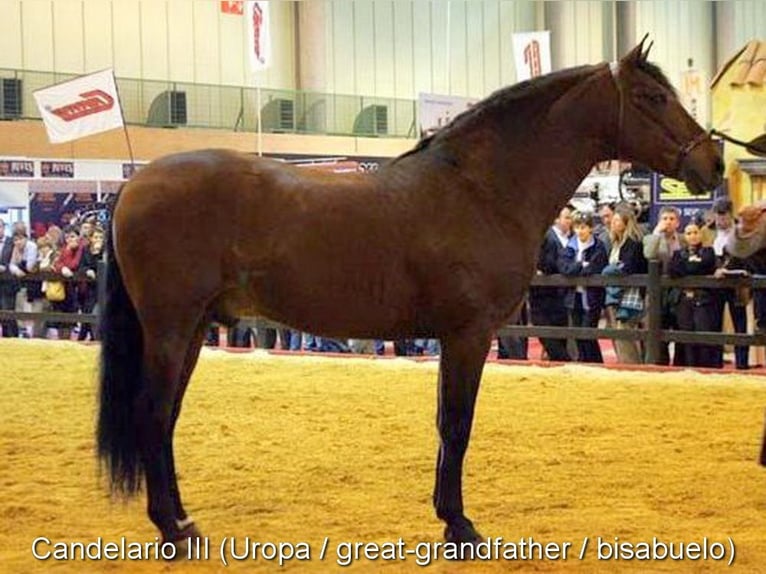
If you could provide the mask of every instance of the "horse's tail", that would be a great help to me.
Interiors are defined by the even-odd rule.
[[[141,327],[136,310],[125,288],[122,275],[115,256],[113,233],[108,233],[106,245],[106,291],[100,315],[101,354],[100,365],[100,405],[97,429],[98,454],[109,473],[111,489],[129,496],[139,491],[144,469],[140,457],[138,433],[136,422],[136,399],[143,385],[143,339]]]

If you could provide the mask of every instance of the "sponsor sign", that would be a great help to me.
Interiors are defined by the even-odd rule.
[[[41,177],[46,178],[74,178],[75,174],[75,166],[74,162],[48,161],[41,161]]]
[[[30,160],[0,160],[0,177],[19,178],[30,178],[34,177],[34,162]]]

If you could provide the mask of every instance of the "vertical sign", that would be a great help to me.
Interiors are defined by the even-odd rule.
[[[513,47],[517,81],[523,81],[551,72],[550,31],[541,31],[538,32],[513,33]]]

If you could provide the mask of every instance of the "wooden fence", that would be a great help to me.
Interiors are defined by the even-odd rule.
[[[659,261],[649,261],[648,273],[621,277],[600,275],[589,277],[566,277],[561,275],[535,276],[531,286],[571,287],[576,286],[602,286],[639,287],[646,289],[646,310],[642,328],[629,330],[608,328],[559,327],[526,325],[509,325],[501,329],[499,335],[585,339],[642,340],[645,347],[647,363],[659,363],[661,342],[675,342],[720,345],[730,345],[755,346],[766,345],[766,335],[760,333],[742,334],[662,330],[662,311],[660,303],[663,290],[667,288],[708,288],[715,289],[748,287],[754,289],[766,289],[766,276],[754,276],[715,278],[709,276],[672,279],[662,275]],[[0,319],[59,321],[95,323],[99,320],[97,314],[72,314],[51,312],[33,313],[0,310]],[[59,275],[47,273],[30,274],[20,279],[14,278],[8,272],[0,274],[0,282],[17,281],[63,280],[68,282],[95,281],[80,274],[65,280]],[[255,317],[244,317],[240,319],[242,326],[258,328],[284,328],[284,326],[266,319]],[[105,294],[104,283],[99,279],[98,301],[103,301]],[[98,278],[106,277],[103,269],[98,274]]]

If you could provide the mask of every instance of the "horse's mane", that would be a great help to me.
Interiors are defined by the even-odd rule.
[[[638,59],[636,67],[650,76],[661,85],[676,95],[676,91],[662,70],[655,64],[643,59]]]
[[[449,138],[469,124],[482,120],[487,116],[512,105],[520,105],[529,99],[536,100],[554,98],[577,82],[587,73],[591,73],[599,67],[586,65],[566,69],[499,89],[486,98],[457,116],[447,125],[436,132],[419,140],[413,148],[394,159],[392,163],[427,149],[439,142]],[[634,61],[636,67],[651,77],[661,85],[675,94],[675,89],[661,69],[656,65],[640,57]],[[559,92],[548,89],[553,85],[559,85]]]
[[[436,132],[419,140],[415,147],[394,159],[392,163],[422,151],[462,130],[465,126],[484,119],[488,116],[502,110],[506,110],[509,105],[519,106],[528,101],[548,100],[556,97],[575,83],[587,72],[593,72],[595,66],[579,66],[558,71],[502,88],[494,92],[489,96],[455,117],[451,122]],[[560,89],[555,91],[550,90],[551,87],[560,83]]]

